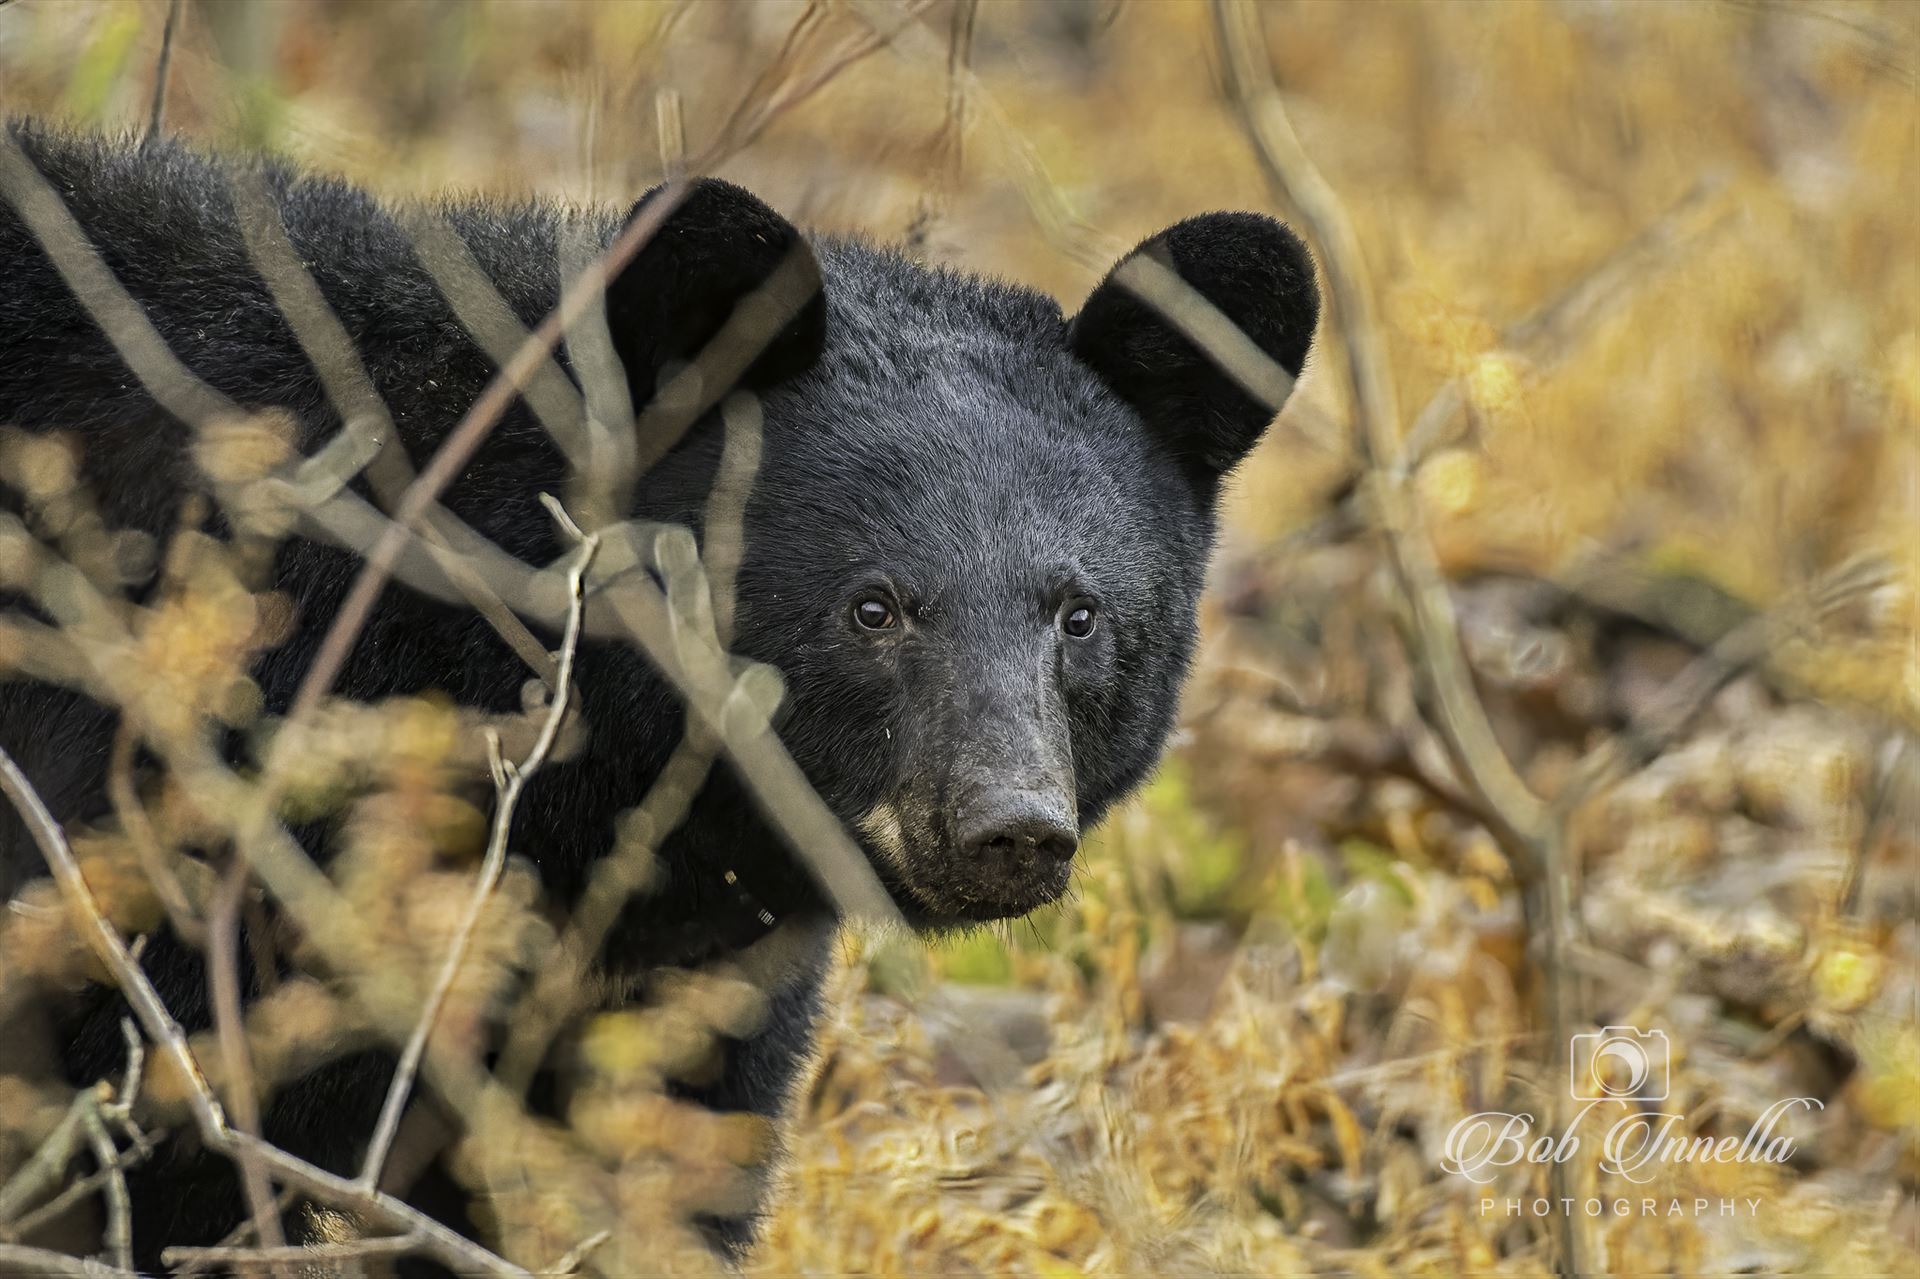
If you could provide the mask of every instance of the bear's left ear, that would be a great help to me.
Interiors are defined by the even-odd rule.
[[[1319,299],[1311,256],[1300,240],[1280,221],[1255,213],[1215,213],[1188,218],[1145,241],[1111,270],[1068,327],[1068,345],[1124,400],[1131,404],[1181,461],[1203,492],[1211,495],[1221,478],[1258,442],[1304,365],[1318,319]],[[1287,374],[1251,390],[1129,283],[1129,267],[1144,255],[1170,269]],[[1170,299],[1177,315],[1179,298]]]
[[[804,237],[792,224],[745,189],[717,179],[697,179],[607,289],[607,323],[616,352],[625,365],[636,409],[652,401],[662,375],[698,358],[711,363],[714,375],[701,391],[704,402],[713,404],[736,385],[759,391],[802,372],[817,360],[824,341],[825,305],[818,265]],[[667,188],[657,187],[642,198],[629,216],[629,223],[644,216]],[[708,347],[730,326],[729,341]]]

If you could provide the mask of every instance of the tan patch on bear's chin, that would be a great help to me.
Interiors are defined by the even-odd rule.
[[[897,809],[889,801],[877,805],[859,822],[860,828],[895,868],[904,871],[906,852],[903,829]]]

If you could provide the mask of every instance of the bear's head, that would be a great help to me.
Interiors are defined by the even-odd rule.
[[[788,690],[778,729],[797,763],[853,833],[910,922],[930,928],[1020,915],[1063,894],[1080,836],[1154,767],[1169,734],[1189,661],[1222,480],[1259,439],[1303,366],[1315,328],[1319,301],[1309,253],[1285,226],[1257,213],[1211,213],[1174,224],[1129,253],[1070,319],[1051,299],[1025,288],[919,265],[869,244],[801,234],[748,193],[723,183],[701,182],[608,295],[613,331],[653,335],[624,352],[638,401],[732,317],[734,303],[799,254],[819,292],[787,320],[741,378],[760,394],[764,420],[737,584],[736,651],[781,670]],[[647,481],[694,526],[726,446],[717,413],[706,416]]]

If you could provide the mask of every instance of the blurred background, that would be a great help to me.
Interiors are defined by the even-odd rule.
[[[1589,1267],[1623,1273],[1911,1274],[1920,1263],[1920,846],[1915,845],[1920,361],[1920,6],[1902,3],[1310,3],[1256,6],[1262,49],[1301,143],[1352,216],[1411,446],[1410,482],[1455,595],[1476,691],[1517,773],[1542,797],[1569,796],[1554,937],[1425,721],[1420,666],[1369,518],[1337,315],[1279,424],[1234,482],[1186,720],[1159,777],[1090,843],[1075,899],[1030,921],[925,947],[902,937],[848,937],[818,1069],[795,1114],[782,1199],[749,1268],[756,1273],[1551,1273],[1556,1232],[1576,1231]],[[147,126],[170,11],[165,129],[225,150],[267,149],[399,199],[454,190],[625,204],[675,168],[710,164],[807,226],[906,244],[917,257],[1036,284],[1073,308],[1126,246],[1194,211],[1251,207],[1290,217],[1247,137],[1210,5],[1179,0],[672,3],[548,0],[17,0],[0,7],[0,108],[118,131]],[[1738,1134],[1777,1097],[1818,1097],[1786,1164],[1675,1164],[1635,1187],[1580,1159],[1571,1192],[1636,1206],[1564,1223],[1483,1203],[1548,1194],[1546,1171],[1523,1163],[1486,1188],[1441,1168],[1449,1129],[1475,1111],[1541,1112],[1566,1094],[1564,1035],[1610,1024],[1664,1031],[1672,1048],[1672,1098],[1690,1133]],[[992,1091],[910,993],[933,981],[1002,1033],[1022,1084]],[[1760,1200],[1756,1214],[1640,1212],[1646,1197]],[[1626,760],[1589,788],[1582,757],[1620,743]]]

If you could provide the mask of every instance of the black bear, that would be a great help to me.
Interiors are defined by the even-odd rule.
[[[698,181],[607,288],[607,326],[635,405],[644,406],[781,263],[810,257],[819,287],[740,374],[764,409],[762,458],[746,509],[732,649],[785,677],[780,738],[912,924],[935,929],[1019,916],[1062,895],[1080,835],[1151,771],[1167,737],[1192,648],[1222,479],[1261,437],[1277,405],[1253,393],[1124,283],[1108,279],[1071,318],[1036,290],[925,266],[861,241],[803,234],[742,188]],[[146,146],[11,124],[8,191],[17,198],[37,172],[182,365],[237,404],[286,410],[308,454],[342,430],[324,387],[243,242],[229,167],[172,142]],[[136,379],[16,207],[0,199],[0,427],[73,433],[84,447],[80,473],[111,525],[165,535],[202,479],[191,456],[192,430]],[[357,349],[415,467],[424,465],[498,369],[419,259],[406,215],[343,183],[249,161],[299,258]],[[756,940],[773,921],[830,922],[823,895],[723,765],[659,852],[666,874],[614,933],[604,962],[618,970],[700,963]],[[681,704],[640,653],[621,643],[583,645],[576,670],[585,745],[537,775],[516,815],[514,847],[532,855],[549,899],[569,902],[682,735]],[[1183,220],[1141,245],[1290,375],[1299,374],[1316,326],[1318,299],[1310,256],[1284,225],[1255,213],[1214,213]],[[518,707],[526,664],[473,612],[396,584],[384,591],[334,685],[341,696],[367,700],[434,689],[491,711]],[[0,687],[0,740],[63,823],[101,818],[117,713],[77,693],[15,677]],[[542,204],[449,203],[437,208],[521,323],[535,327],[560,301],[565,236],[606,247],[647,205],[623,215]],[[563,491],[569,465],[526,403],[516,402],[442,498],[452,512],[513,556],[540,565],[566,551],[536,495]],[[353,1170],[393,1063],[372,1055],[333,1063],[278,1093],[264,1118],[269,1139],[330,1169]],[[241,1217],[229,1170],[179,1139],[131,1175],[137,1261],[153,1268],[163,1245],[213,1242]],[[279,548],[274,583],[295,605],[291,632],[253,670],[269,712],[284,712],[359,564],[352,551],[296,536]],[[764,1030],[735,1047],[711,1104],[774,1114],[809,1044],[824,946],[816,946],[778,993]],[[719,410],[710,407],[640,478],[625,517],[689,526],[697,537],[724,448]],[[66,1032],[63,1067],[77,1086],[110,1074],[120,1054],[118,997],[98,990]],[[210,1022],[199,954],[163,931],[149,937],[142,959],[190,1032]],[[0,814],[0,891],[42,869],[24,826]]]

